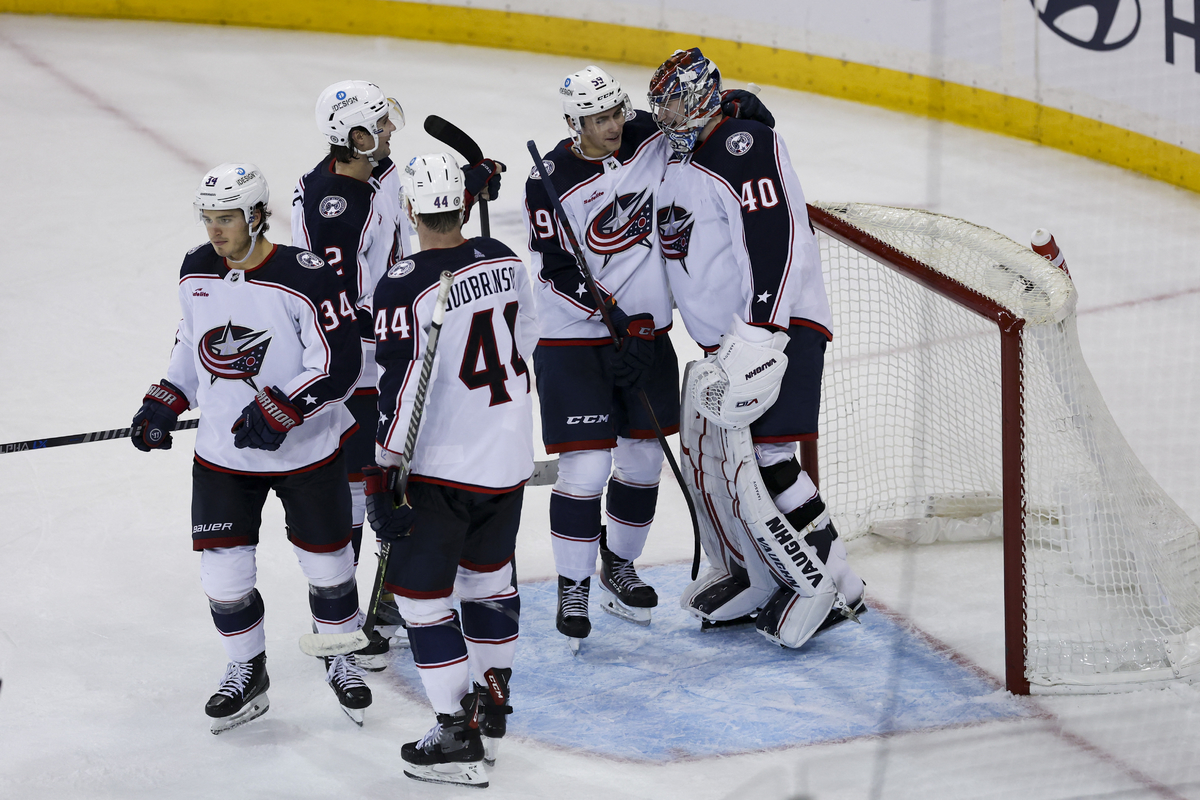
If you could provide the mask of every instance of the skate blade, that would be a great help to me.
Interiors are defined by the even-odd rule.
[[[496,762],[501,740],[497,738],[486,736],[481,737],[484,749],[484,764],[489,768],[494,767]]]
[[[483,762],[471,762],[467,763],[449,763],[423,766],[405,763],[404,773],[407,777],[425,782],[468,786],[478,788],[485,788],[489,785],[487,773],[484,769]]]
[[[344,706],[340,706],[345,715],[358,726],[362,728],[365,718],[365,709],[354,709]]]
[[[567,637],[568,646],[573,656],[578,656],[580,652],[583,639],[572,637]]]
[[[624,604],[614,595],[601,586],[600,591],[600,604],[604,611],[620,619],[642,626],[649,626],[651,622],[651,609],[631,607]]]
[[[237,712],[227,717],[213,719],[210,730],[215,736],[251,721],[265,714],[269,709],[269,700],[267,695],[263,693],[256,697]]]

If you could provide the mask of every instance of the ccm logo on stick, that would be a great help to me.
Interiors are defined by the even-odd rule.
[[[584,424],[591,424],[609,421],[609,415],[587,415],[585,416],[569,416],[567,419],[567,425]]]

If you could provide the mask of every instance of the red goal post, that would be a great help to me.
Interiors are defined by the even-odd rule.
[[[1068,275],[1025,247],[979,225],[919,210],[849,203],[809,205],[809,214],[820,240],[835,335],[827,351],[820,441],[801,450],[802,460],[815,476],[819,449],[822,493],[843,536],[849,539],[888,528],[914,541],[944,533],[1003,531],[1006,684],[1013,693],[1115,691],[1200,676],[1200,531],[1154,482],[1120,435],[1084,363],[1075,329],[1075,289]]]

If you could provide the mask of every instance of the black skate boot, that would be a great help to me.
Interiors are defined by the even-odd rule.
[[[420,741],[403,744],[400,755],[405,763],[404,774],[413,779],[428,782],[463,785],[484,788],[489,785],[484,766],[484,749],[477,721],[477,695],[471,691],[462,700],[463,710],[454,714],[438,714],[436,723]]]
[[[512,713],[512,707],[507,703],[510,697],[509,684],[512,672],[511,668],[491,668],[485,674],[485,684],[475,684],[475,690],[478,701],[478,722],[484,748],[484,763],[489,767],[494,767],[499,747],[499,740],[506,734],[506,716]]]
[[[219,690],[206,702],[205,713],[213,719],[211,730],[213,734],[218,734],[248,722],[264,714],[269,708],[269,700],[266,693],[269,687],[269,679],[265,666],[265,651],[246,662],[229,662]]]
[[[377,630],[373,630],[368,637],[369,644],[353,653],[357,665],[366,671],[377,672],[383,671],[388,666],[390,646],[388,639]]]
[[[365,709],[371,705],[372,699],[371,691],[363,679],[364,674],[354,654],[331,656],[323,659],[328,668],[326,680],[333,690],[344,713],[361,728],[365,715]]]
[[[658,594],[638,576],[632,561],[621,558],[607,548],[606,529],[602,528],[600,546],[602,565],[600,584],[602,591],[602,608],[610,614],[639,625],[648,626],[651,621],[650,609],[658,605]]]
[[[590,585],[590,577],[577,582],[559,575],[558,582],[558,608],[556,620],[556,626],[559,632],[568,637],[568,643],[573,653],[578,654],[581,640],[590,634],[591,624],[588,614]]]

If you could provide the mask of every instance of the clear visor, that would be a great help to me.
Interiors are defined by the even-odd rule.
[[[377,135],[382,133],[386,126],[386,120],[390,120],[397,132],[405,127],[405,116],[402,108],[396,99],[390,97],[387,98],[388,110],[375,121],[373,132]]]

